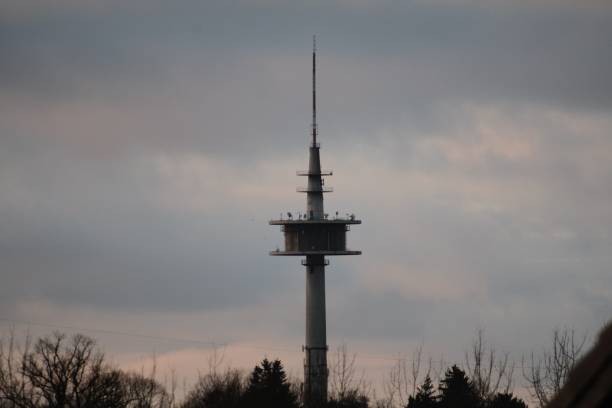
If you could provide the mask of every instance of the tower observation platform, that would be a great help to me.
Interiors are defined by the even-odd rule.
[[[333,191],[324,185],[323,177],[332,175],[332,171],[322,171],[320,163],[320,146],[316,139],[318,135],[316,117],[316,44],[312,54],[312,139],[309,149],[309,166],[307,171],[298,171],[296,175],[307,177],[307,185],[296,191],[306,193],[306,212],[295,217],[291,213],[287,213],[287,219],[270,220],[269,225],[279,225],[284,235],[284,248],[269,252],[273,256],[303,256],[302,264],[306,266],[306,330],[304,350],[304,387],[303,391],[304,405],[308,408],[322,407],[327,401],[327,384],[328,380],[326,327],[325,286],[325,266],[329,263],[325,256],[348,255],[360,255],[361,251],[347,249],[346,234],[351,225],[362,224],[353,215],[329,217],[324,211],[323,202],[323,194]]]
[[[270,225],[281,225],[281,231],[284,232],[285,244],[285,250],[270,251],[270,255],[277,256],[345,255],[360,255],[361,251],[348,250],[346,247],[346,232],[350,230],[350,224],[361,224],[360,220],[350,218],[346,219],[337,218],[332,220],[324,219],[311,219],[295,220],[291,219],[283,220],[274,220],[270,221]]]

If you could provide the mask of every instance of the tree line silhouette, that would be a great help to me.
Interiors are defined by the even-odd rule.
[[[301,408],[301,382],[289,380],[281,361],[264,359],[248,373],[232,368],[220,369],[221,362],[216,353],[209,363],[208,372],[200,376],[180,402],[176,397],[176,379],[173,375],[169,384],[162,384],[156,378],[155,363],[150,374],[123,371],[110,364],[96,346],[94,339],[80,334],[70,336],[57,332],[32,342],[28,337],[22,344],[18,344],[13,334],[0,341],[0,408],[248,408],[252,407]],[[527,404],[511,392],[514,364],[509,361],[507,354],[498,354],[495,349],[485,347],[483,335],[480,330],[470,352],[466,353],[465,370],[455,364],[437,371],[432,368],[432,361],[425,363],[422,357],[422,348],[418,347],[410,360],[399,358],[385,381],[386,396],[378,398],[355,368],[356,354],[349,355],[345,344],[330,354],[330,397],[325,408],[526,408]],[[573,330],[554,331],[552,345],[539,358],[532,354],[529,366],[523,360],[523,375],[537,406],[543,407],[564,383],[571,369],[578,359],[584,344],[584,338],[576,342]],[[432,377],[438,379],[436,385]]]

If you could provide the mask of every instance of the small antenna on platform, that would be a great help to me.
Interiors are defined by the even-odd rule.
[[[313,43],[312,66],[312,110],[313,108],[312,116],[313,114],[312,121],[312,137],[313,147],[316,147],[317,130],[316,113],[316,35],[313,35]]]

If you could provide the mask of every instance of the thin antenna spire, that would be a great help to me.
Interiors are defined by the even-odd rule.
[[[312,136],[313,146],[316,146],[317,131],[316,112],[316,35],[313,35],[313,43],[312,66],[312,126]]]

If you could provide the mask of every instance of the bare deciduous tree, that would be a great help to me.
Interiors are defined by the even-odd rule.
[[[239,370],[228,369],[223,373],[201,375],[193,388],[187,395],[185,400],[181,406],[183,408],[197,408],[201,407],[218,408],[229,408],[238,407],[245,390],[245,378]]]
[[[388,397],[386,397],[382,399],[377,399],[374,404],[374,407],[377,408],[393,408],[392,402],[390,401]]]
[[[523,376],[528,384],[529,391],[536,402],[542,407],[546,406],[553,396],[560,390],[567,380],[571,371],[580,357],[584,346],[586,342],[586,336],[577,337],[573,329],[564,328],[553,330],[552,343],[549,349],[544,349],[540,355],[536,357],[532,351],[528,362],[524,357],[522,362]]]
[[[181,406],[183,408],[197,408],[201,407],[218,408],[227,408],[238,407],[246,388],[246,380],[243,373],[239,370],[228,368],[222,371],[221,367],[224,361],[225,353],[224,349],[220,350],[215,347],[209,357],[207,362],[208,370],[205,374],[200,373],[197,381],[193,388],[187,395]]]
[[[163,386],[155,380],[154,375],[148,376],[138,373],[124,373],[123,383],[125,384],[126,402],[126,407],[133,408],[170,408],[172,403],[170,397]]]
[[[389,406],[406,406],[411,392],[412,388],[409,382],[408,365],[408,360],[405,355],[398,355],[397,359],[384,380],[383,385],[385,390],[386,396],[385,400]]]
[[[51,407],[74,408],[171,408],[172,400],[163,387],[155,379],[155,364],[149,378],[143,374],[127,373],[114,369],[105,363],[103,354],[96,349],[94,340],[83,335],[77,334],[69,338],[60,333],[41,338],[32,346],[28,337],[22,350],[16,346],[15,336],[12,332],[7,341],[0,342],[0,403],[8,402],[12,408],[46,408]]]
[[[357,374],[355,366],[355,362],[357,353],[349,354],[346,344],[340,344],[332,355],[330,361],[331,370],[330,371],[330,393],[333,398],[343,398],[357,391],[365,395],[367,394],[367,389],[364,372],[357,379]]]
[[[169,388],[166,381],[164,382],[165,386],[164,388],[169,389],[168,396],[168,407],[170,408],[174,408],[176,404],[176,393],[178,382],[176,374],[176,370],[174,368],[170,370]]]
[[[103,364],[103,355],[96,350],[94,340],[82,335],[74,335],[69,342],[64,334],[56,333],[51,336],[39,339],[32,348],[27,339],[24,348],[20,353],[15,347],[15,338],[12,333],[6,347],[0,347],[0,399],[8,401],[15,407],[30,408],[45,406],[70,407],[110,407],[121,406],[122,396],[120,379]]]
[[[448,363],[442,355],[435,365],[433,364],[431,358],[430,358],[429,362],[431,369],[430,375],[431,379],[438,383],[444,378],[445,372],[448,366]]]
[[[210,355],[209,355],[207,363],[208,367],[208,371],[207,375],[213,377],[217,377],[220,373],[220,369],[225,359],[225,348],[219,349],[218,347],[214,347]]]
[[[15,339],[15,334],[12,329],[7,339],[0,339],[0,402],[9,402],[12,406],[17,407],[29,408],[37,406],[40,400],[39,396],[33,394],[33,391],[27,378],[21,369],[24,363],[23,357],[29,353],[31,341],[29,336],[26,336],[23,349],[19,351]]]
[[[428,358],[428,365],[424,375],[422,374],[423,358],[423,345],[418,345],[412,354],[412,358],[410,359],[403,355],[399,355],[397,361],[391,369],[384,381],[384,388],[387,395],[386,399],[391,406],[399,406],[403,407],[407,405],[409,398],[415,394],[421,379],[430,374],[432,367],[432,360]]]
[[[496,349],[492,346],[487,346],[483,330],[478,330],[477,335],[473,342],[470,350],[465,353],[465,360],[468,374],[480,397],[484,400],[490,399],[499,392],[504,393],[509,393],[512,387],[514,371],[514,362],[510,361],[508,353],[498,353]]]

